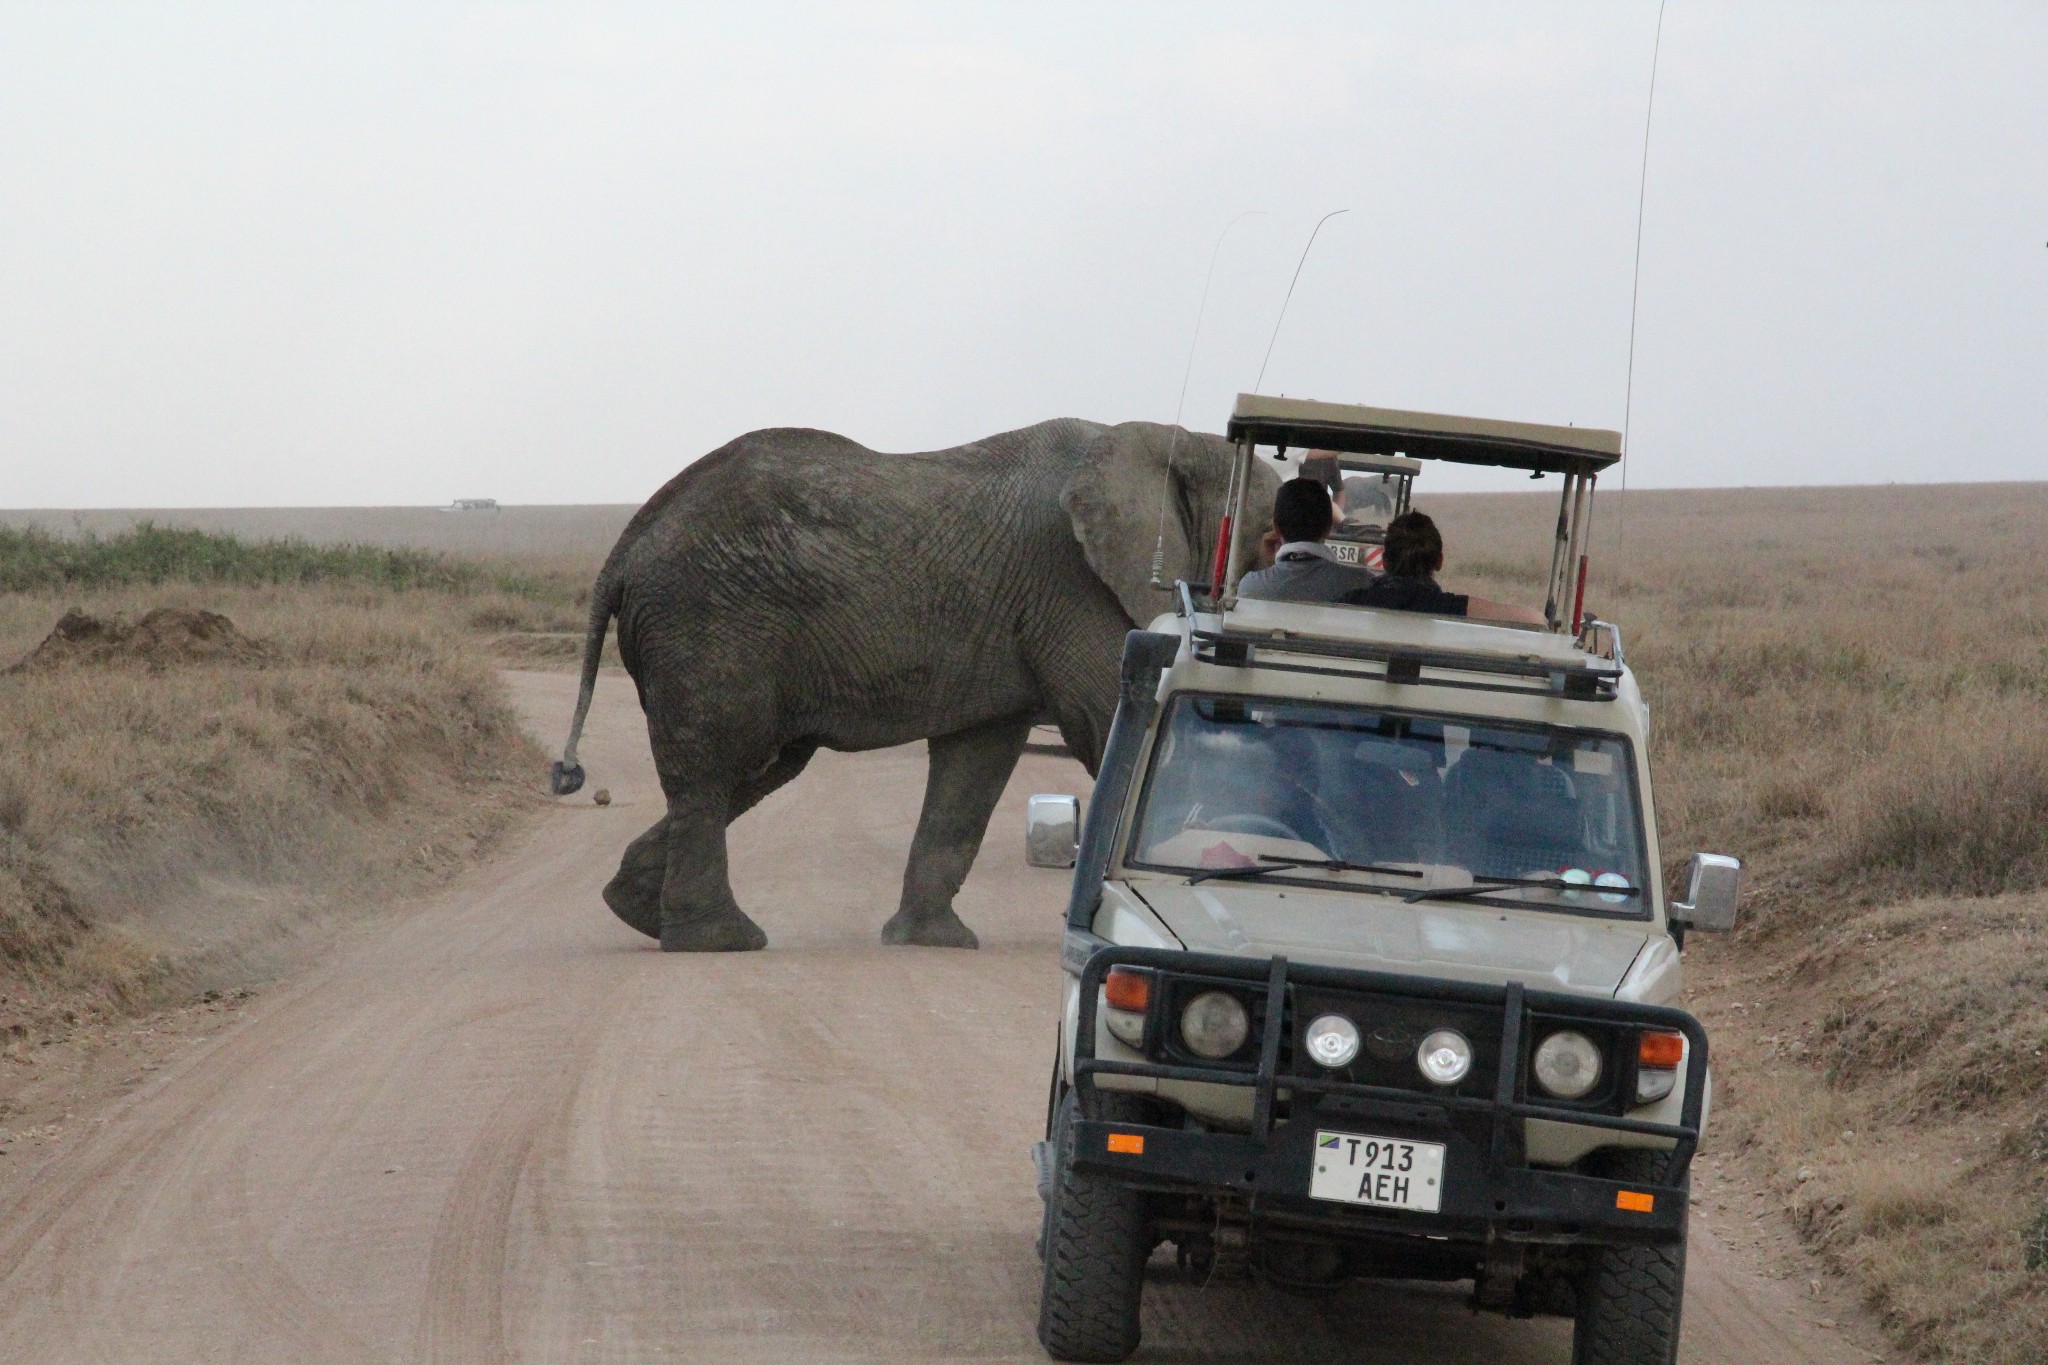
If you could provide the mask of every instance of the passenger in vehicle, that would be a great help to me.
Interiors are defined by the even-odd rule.
[[[1369,570],[1336,561],[1323,543],[1334,523],[1333,506],[1326,485],[1316,479],[1300,477],[1283,482],[1275,498],[1273,522],[1281,541],[1271,567],[1245,574],[1238,587],[1242,598],[1304,602],[1337,602],[1370,584],[1376,576]]]
[[[1299,477],[1315,480],[1323,484],[1330,496],[1333,508],[1333,524],[1340,524],[1347,519],[1346,482],[1336,453],[1324,451],[1311,451],[1302,460]]]
[[[1426,514],[1412,511],[1395,518],[1387,528],[1383,557],[1384,574],[1342,596],[1343,603],[1377,608],[1423,612],[1497,622],[1541,625],[1546,624],[1542,613],[1534,609],[1441,590],[1434,576],[1444,565],[1443,541],[1434,521]]]

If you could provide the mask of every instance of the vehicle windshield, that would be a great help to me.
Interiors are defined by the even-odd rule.
[[[1620,737],[1590,732],[1308,702],[1182,695],[1174,699],[1160,729],[1128,859],[1141,868],[1190,873],[1293,862],[1261,880],[1300,880],[1417,897],[1497,878],[1511,882],[1474,898],[1474,904],[1503,904],[1627,917],[1647,917],[1646,872],[1630,748]]]

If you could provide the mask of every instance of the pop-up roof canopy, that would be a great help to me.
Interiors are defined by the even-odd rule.
[[[1226,432],[1230,441],[1299,450],[1316,449],[1342,453],[1396,455],[1592,477],[1620,459],[1621,439],[1619,432],[1433,414],[1240,393]]]

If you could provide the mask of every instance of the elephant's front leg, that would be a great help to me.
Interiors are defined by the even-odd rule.
[[[881,931],[884,943],[973,948],[979,941],[953,910],[952,903],[972,864],[990,818],[1029,736],[1031,717],[1027,714],[929,740],[929,776],[920,821],[911,849],[899,909]]]

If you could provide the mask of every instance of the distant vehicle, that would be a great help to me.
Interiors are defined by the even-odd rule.
[[[454,500],[449,506],[439,510],[446,512],[491,511],[500,510],[497,501],[492,498],[464,498]]]
[[[1475,1309],[1575,1318],[1575,1361],[1615,1365],[1669,1365],[1678,1351],[1690,1164],[1707,1124],[1707,1034],[1677,1007],[1684,933],[1733,926],[1741,864],[1725,855],[1695,854],[1686,902],[1665,895],[1647,752],[1648,712],[1613,625],[1586,617],[1581,602],[1593,480],[1619,457],[1619,434],[1242,395],[1228,429],[1240,461],[1229,538],[1241,542],[1255,448],[1314,452],[1403,480],[1412,472],[1363,464],[1388,453],[1564,476],[1544,614],[1547,628],[1348,606],[1238,599],[1235,542],[1222,584],[1178,584],[1179,608],[1126,637],[1121,695],[1084,826],[1074,796],[1031,797],[1026,852],[1034,866],[1076,867],[1061,957],[1068,981],[1045,1140],[1035,1147],[1044,1212],[1040,1340],[1055,1360],[1121,1361],[1139,1345],[1141,1285],[1154,1246],[1169,1241],[1194,1278],[1249,1276],[1291,1289],[1328,1289],[1354,1278],[1470,1282]]]
[[[1396,454],[1319,451],[1303,456],[1298,472],[1288,470],[1284,451],[1268,461],[1283,480],[1295,474],[1325,483],[1330,489],[1337,521],[1323,545],[1334,561],[1380,570],[1387,522],[1410,509],[1412,483],[1422,467],[1419,461]]]

